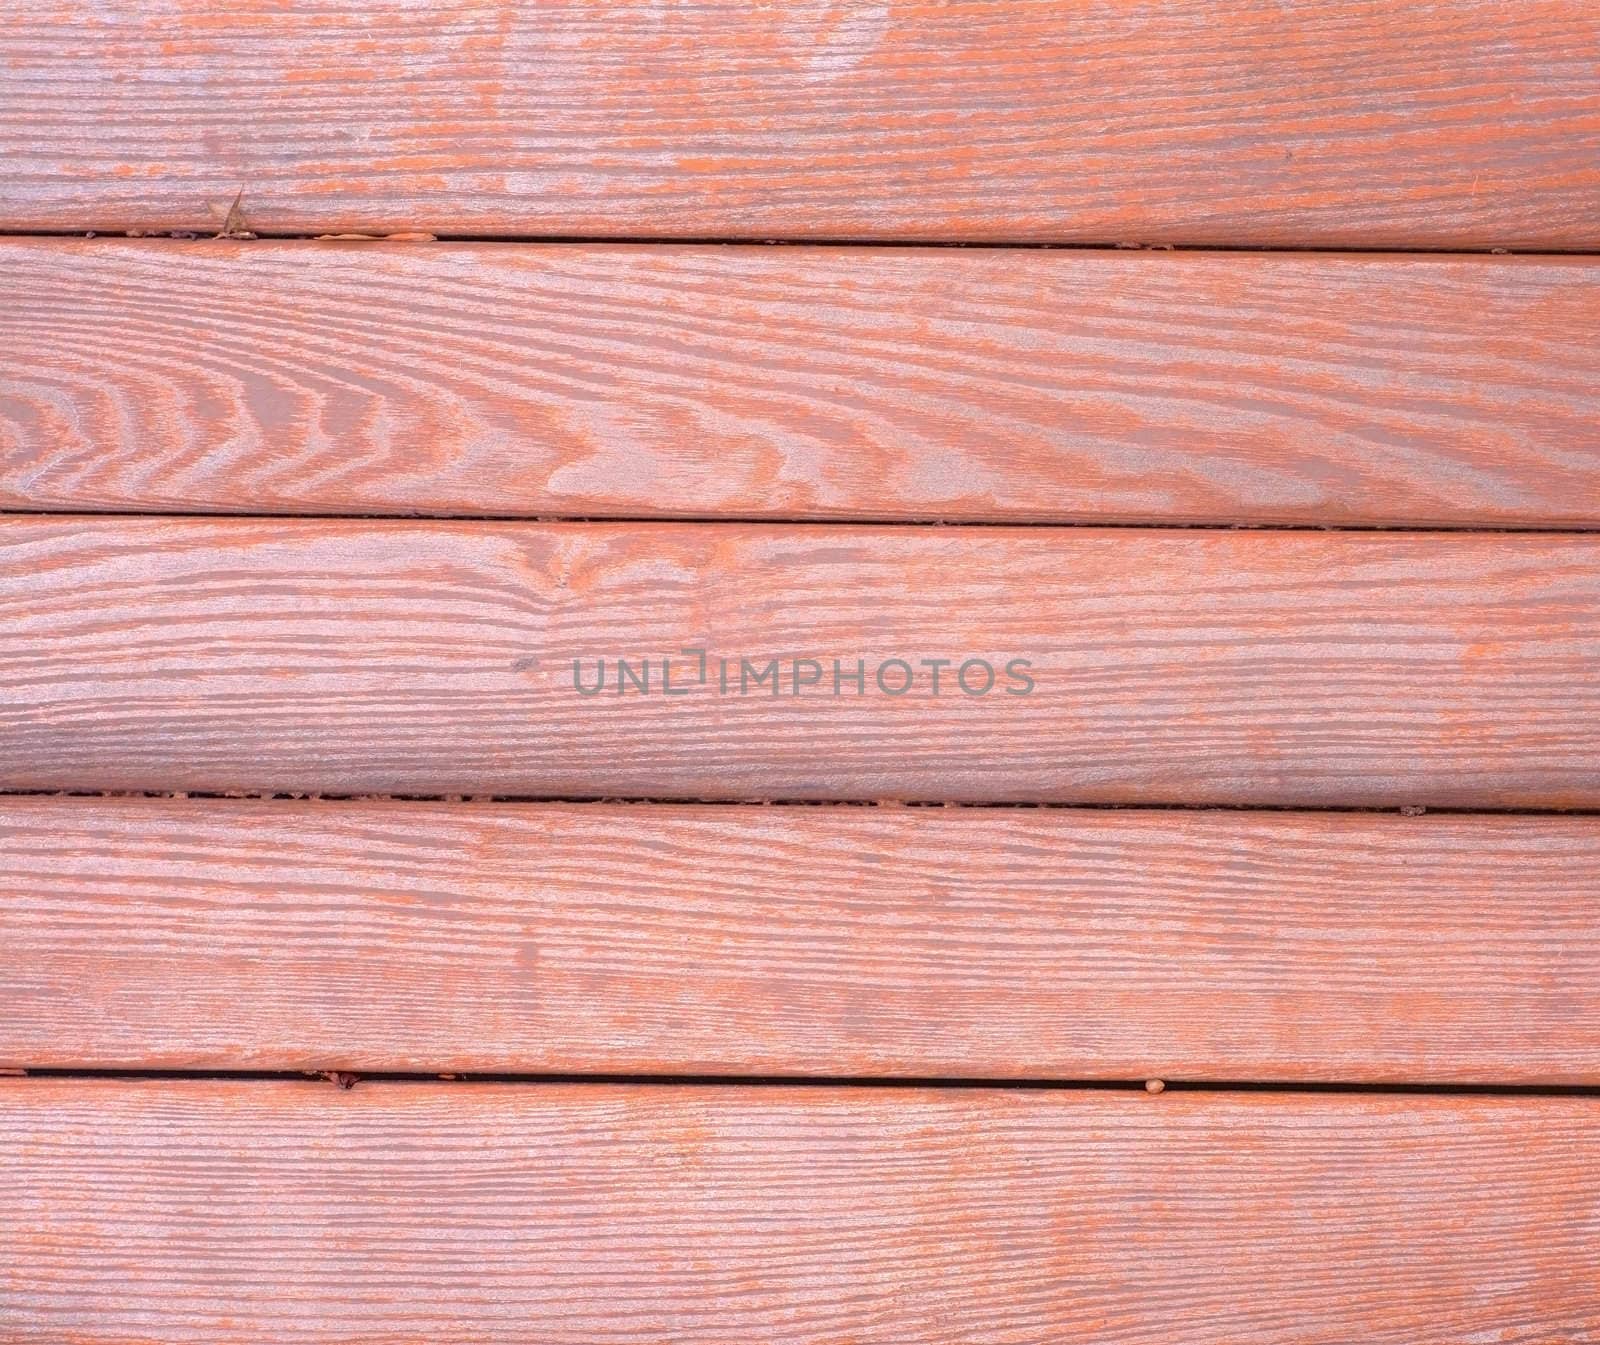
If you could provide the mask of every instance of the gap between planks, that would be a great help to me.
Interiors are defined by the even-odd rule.
[[[636,796],[535,794],[345,793],[322,791],[264,791],[37,789],[0,787],[0,798],[155,799],[210,801],[285,801],[319,803],[408,803],[526,805],[570,805],[707,808],[835,808],[1027,810],[1140,813],[1233,813],[1485,817],[1600,817],[1600,807],[1547,808],[1533,807],[1467,807],[1404,805],[1384,806],[1340,805],[1181,803],[1151,804],[1017,799],[972,801],[931,798],[835,798]]]
[[[699,237],[642,234],[627,236],[551,234],[511,235],[436,231],[417,223],[409,232],[429,235],[420,237],[251,230],[247,236],[179,228],[125,231],[85,229],[0,229],[0,239],[115,239],[180,246],[190,242],[227,241],[243,245],[254,242],[327,242],[397,246],[425,246],[432,243],[484,243],[538,246],[853,248],[871,247],[910,250],[952,250],[975,249],[1034,252],[1055,251],[1094,253],[1156,252],[1254,254],[1301,256],[1393,256],[1571,258],[1600,257],[1600,248],[1524,248],[1485,245],[1452,247],[1264,244],[1032,241],[1024,239],[930,239],[845,236],[827,238],[718,235]]]
[[[777,516],[760,514],[691,515],[523,513],[464,511],[409,511],[405,513],[377,513],[362,511],[296,511],[160,509],[66,509],[14,507],[0,508],[0,521],[10,518],[61,521],[131,521],[149,519],[180,522],[269,522],[275,520],[299,522],[434,522],[669,526],[689,528],[796,525],[851,529],[877,528],[1015,530],[1033,532],[1046,530],[1213,533],[1339,533],[1427,535],[1443,534],[1590,536],[1600,533],[1600,523],[1573,525],[1408,524],[1127,521],[955,518],[851,515],[843,518],[812,515]]]
[[[790,1088],[904,1090],[986,1090],[1016,1092],[1142,1092],[1154,1097],[1170,1092],[1209,1094],[1268,1093],[1272,1094],[1600,1098],[1600,1086],[1498,1083],[1396,1083],[1377,1081],[1319,1081],[1263,1079],[1096,1079],[780,1074],[773,1075],[466,1071],[461,1072],[322,1070],[81,1068],[8,1065],[0,1069],[0,1077],[141,1082],[206,1081],[256,1083],[323,1081],[347,1091],[362,1084],[585,1086],[647,1086],[683,1088]]]

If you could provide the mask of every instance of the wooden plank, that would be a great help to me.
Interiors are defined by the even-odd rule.
[[[315,0],[244,0],[227,6],[106,0],[92,11],[49,3],[19,11],[0,45],[5,97],[0,103],[0,227],[19,231],[242,228],[291,233],[416,230],[475,235],[889,238],[1323,246],[1584,248],[1600,244],[1600,11],[1584,0],[1548,0],[1512,7],[1486,0],[1395,7],[1366,0],[1182,0],[1163,6],[918,2],[879,6],[618,3],[490,4],[444,13],[420,0],[379,0],[355,10]]]
[[[1582,807],[1600,805],[1600,543],[1591,536],[640,524],[625,525],[11,518],[0,522],[0,788],[717,798],[878,798],[1303,805]],[[663,694],[661,660],[672,655],[672,695]],[[619,696],[617,659],[634,674]],[[650,693],[636,689],[648,658]]]
[[[157,1341],[718,1342],[1116,1342],[1121,1345],[1450,1340],[1575,1341],[1599,1333],[1600,1109],[1593,1098],[1264,1095],[500,1085],[361,1084],[350,1093],[313,1083],[0,1081],[0,1168],[9,1216],[0,1225],[0,1305],[10,1341],[76,1345]]]
[[[20,509],[396,514],[1525,526],[1600,526],[1600,265],[1591,260],[819,248],[173,243],[51,239],[0,243],[9,296],[0,320],[9,360],[0,402],[0,507]]]
[[[15,797],[0,801],[1,1066],[1053,1078],[1600,1084],[1600,821],[1585,818],[1006,810],[170,801]]]

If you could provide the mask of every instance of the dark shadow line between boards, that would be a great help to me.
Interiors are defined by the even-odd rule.
[[[364,229],[313,232],[251,228],[247,238],[217,232],[214,222],[203,227],[98,226],[89,222],[77,228],[0,228],[0,239],[113,239],[139,243],[175,244],[222,241],[244,245],[254,242],[321,241],[357,246],[366,242],[415,247],[431,243],[643,247],[758,247],[840,249],[1059,251],[1106,253],[1219,253],[1301,256],[1382,256],[1583,258],[1600,256],[1600,248],[1518,248],[1492,243],[1453,246],[1333,245],[1326,243],[1211,243],[1128,240],[1101,241],[1000,238],[889,238],[866,236],[773,237],[768,235],[695,235],[442,232],[421,222],[370,234]],[[388,236],[426,232],[427,239]]]
[[[63,523],[159,521],[220,524],[325,522],[398,524],[453,523],[700,528],[728,526],[827,529],[1036,531],[1110,531],[1156,533],[1269,533],[1421,535],[1514,535],[1600,537],[1600,523],[1568,524],[1221,522],[1170,520],[1143,521],[1080,519],[956,519],[928,516],[722,514],[713,516],[629,514],[607,515],[548,513],[417,511],[410,512],[152,509],[90,509],[7,505],[0,508],[0,519],[56,520]]]
[[[1526,817],[1577,818],[1600,817],[1600,807],[1472,807],[1399,804],[1391,805],[1055,801],[1051,800],[989,800],[744,797],[715,797],[460,793],[345,793],[333,791],[149,789],[37,788],[0,786],[0,803],[7,799],[71,799],[113,802],[132,801],[365,804],[426,804],[466,808],[482,805],[578,805],[636,807],[754,809],[758,808],[924,810],[1111,812],[1152,814],[1197,813],[1318,815],[1324,814],[1423,817]]]
[[[1187,1079],[1163,1078],[1158,1089],[1145,1079],[1000,1078],[980,1076],[901,1076],[581,1072],[405,1071],[224,1069],[147,1069],[131,1067],[12,1066],[0,1078],[0,1087],[8,1078],[30,1078],[170,1082],[328,1082],[346,1091],[365,1083],[404,1084],[520,1084],[546,1086],[649,1086],[699,1088],[914,1090],[1041,1092],[1097,1091],[1146,1093],[1153,1097],[1167,1093],[1294,1093],[1340,1095],[1472,1096],[1600,1098],[1600,1085],[1503,1084],[1497,1083]]]

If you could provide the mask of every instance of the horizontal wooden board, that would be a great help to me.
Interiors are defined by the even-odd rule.
[[[1600,819],[1081,810],[232,802],[14,797],[0,801],[1,1065],[48,1067],[1258,1080],[1600,1084]]]
[[[1600,11],[1584,0],[1453,0],[1413,7],[1354,0],[1180,0],[1160,7],[971,1],[870,5],[701,3],[493,3],[444,12],[419,0],[381,0],[352,9],[323,0],[245,0],[222,7],[191,0],[106,0],[89,12],[55,3],[19,10],[0,45],[5,97],[0,102],[0,227],[13,230],[246,229],[296,233],[411,230],[492,235],[888,238],[1271,245],[1574,248],[1600,244]]]
[[[1596,1099],[718,1088],[582,1085],[361,1084],[348,1093],[315,1083],[29,1080],[0,1081],[0,1314],[11,1342],[543,1342],[883,1342],[887,1345],[1075,1341],[1192,1345],[1490,1340],[1557,1344],[1599,1334],[1600,1106]]]
[[[882,798],[1301,805],[1596,806],[1600,794],[1600,539],[1589,536],[638,524],[626,525],[12,518],[0,521],[0,788],[719,798]],[[663,694],[661,660],[672,655],[672,694]],[[620,658],[634,679],[617,695]]]
[[[0,322],[9,367],[0,396],[0,508],[29,509],[310,513],[1557,526],[1600,526],[1600,263],[1589,260],[835,248],[187,243],[49,239],[0,243],[9,294]]]

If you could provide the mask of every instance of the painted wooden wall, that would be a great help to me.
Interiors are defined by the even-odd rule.
[[[1600,11],[1588,3],[969,0],[859,4],[99,0],[8,8],[0,46],[0,1340],[29,1345],[225,1342],[1311,1343],[1600,1340]]]

